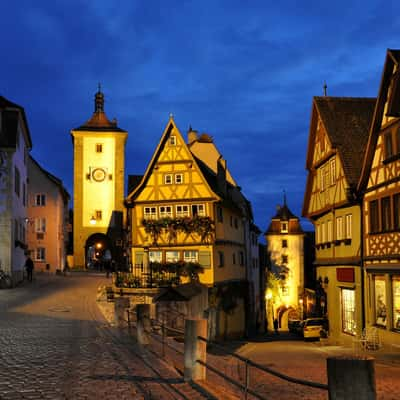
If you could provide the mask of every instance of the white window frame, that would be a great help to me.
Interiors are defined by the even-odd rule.
[[[143,209],[143,218],[146,219],[157,219],[157,207],[153,206],[145,206]]]
[[[205,205],[203,204],[194,204],[190,206],[192,207],[191,208],[192,216],[198,215],[196,216],[205,216]],[[195,211],[196,209],[196,213]]]
[[[36,218],[35,219],[35,232],[38,233],[45,233],[46,231],[46,218],[40,217]]]
[[[179,251],[175,250],[169,250],[165,252],[166,260],[167,263],[170,263],[179,261],[180,257]]]
[[[173,216],[173,211],[172,206],[166,205],[168,206],[159,206],[159,214],[160,218],[164,218],[168,217],[172,218]]]
[[[198,251],[196,250],[185,250],[183,253],[183,260],[186,262],[198,263]]]
[[[286,221],[282,222],[281,223],[281,232],[284,233],[288,233],[288,222]]]
[[[182,173],[176,173],[174,179],[175,177],[175,184],[183,184],[184,180],[183,175]]]
[[[37,247],[35,253],[35,260],[40,262],[44,262],[46,259],[46,249],[43,247]]]
[[[336,218],[336,240],[341,240],[344,238],[343,233],[343,217],[341,216],[337,217]]]
[[[336,178],[336,159],[334,158],[332,158],[329,163],[330,173],[330,184],[333,185],[335,184]]]
[[[173,174],[165,174],[164,177],[164,184],[169,185],[173,183]]]
[[[39,194],[35,194],[35,206],[45,206],[46,204],[46,194],[42,193],[37,193]]]
[[[149,251],[149,262],[154,262],[161,263],[162,261],[162,251]]]
[[[190,212],[189,207],[188,205],[176,205],[176,217],[188,217],[190,216]]]
[[[345,238],[347,239],[351,239],[352,237],[352,214],[347,214],[345,217]]]

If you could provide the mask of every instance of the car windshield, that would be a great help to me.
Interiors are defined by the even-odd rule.
[[[322,325],[322,321],[320,320],[310,320],[306,322],[306,325],[309,326],[315,326]]]

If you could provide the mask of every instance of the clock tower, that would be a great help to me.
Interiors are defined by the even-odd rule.
[[[117,260],[121,256],[122,230],[124,215],[124,188],[125,146],[128,134],[125,130],[120,129],[115,120],[109,121],[104,111],[104,96],[99,85],[99,89],[95,96],[95,109],[91,118],[81,126],[71,130],[73,145],[74,156],[73,237],[74,267],[102,268],[104,259],[111,257]]]

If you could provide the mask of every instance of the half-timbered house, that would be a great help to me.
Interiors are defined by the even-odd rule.
[[[308,174],[303,209],[303,215],[311,220],[315,227],[316,261],[315,259],[316,276],[318,280],[316,312],[328,316],[330,324],[330,335],[333,340],[344,342],[348,341],[362,329],[362,292],[361,255],[362,251],[361,230],[361,201],[356,190],[361,171],[363,158],[368,138],[368,132],[376,99],[366,98],[343,98],[323,96],[313,98],[309,138],[306,163]]]
[[[251,267],[247,261],[256,255],[251,250],[251,235],[258,235],[252,220],[251,206],[232,177],[223,158],[217,149],[212,138],[206,134],[199,135],[190,128],[187,144],[171,117],[148,166],[143,176],[132,177],[126,203],[128,210],[129,236],[131,251],[132,274],[136,277],[137,285],[143,287],[156,287],[196,280],[209,287],[209,313],[215,313],[215,331],[211,336],[219,336],[243,334],[251,316],[257,313],[255,302],[249,300],[249,292],[259,296],[259,290],[251,290],[246,269]],[[255,269],[259,267],[258,259],[252,262]]]
[[[364,241],[365,295],[365,313],[367,326],[375,325],[380,329],[381,339],[387,343],[394,342],[400,343],[400,67],[400,50],[388,50],[385,63],[371,129],[361,178],[357,189],[364,192],[363,207]]]

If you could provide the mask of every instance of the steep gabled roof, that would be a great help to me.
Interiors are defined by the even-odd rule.
[[[10,114],[8,116],[4,114],[2,120],[2,124],[0,127],[0,147],[15,147],[16,143],[16,136],[18,124],[18,120]],[[10,111],[15,110],[21,114],[25,127],[27,138],[27,146],[30,150],[32,147],[32,142],[29,128],[25,112],[23,107],[17,104],[10,101],[4,97],[0,95],[0,110],[5,110]]]
[[[306,215],[311,193],[313,178],[311,172],[313,165],[313,157],[315,145],[318,118],[322,119],[321,120],[333,149],[335,149],[343,167],[345,177],[348,185],[355,188],[357,185],[361,172],[363,161],[368,139],[368,134],[372,119],[376,101],[376,98],[334,97],[325,97],[314,97],[311,118],[306,166],[308,172],[302,215]]]
[[[172,116],[171,116],[164,131],[156,149],[139,184],[135,187],[131,193],[128,193],[126,200],[126,205],[132,202],[145,186],[147,182],[150,177],[155,165],[156,164],[168,138],[174,127],[176,131],[182,138],[182,142],[186,147],[188,153],[192,159],[191,160],[200,172],[202,171],[197,163],[197,161],[188,148],[181,134],[176,126]],[[216,196],[216,199],[220,200],[220,198],[212,189],[209,184],[206,178],[206,184],[211,192],[214,192]]]
[[[368,139],[368,134],[376,102],[376,98],[357,98],[315,97],[314,99],[319,114],[323,123],[332,146],[337,149],[344,171],[347,181],[350,186],[356,186],[361,172],[362,165],[364,154]]]
[[[381,127],[385,104],[388,95],[388,91],[394,68],[397,67],[398,74],[400,74],[400,50],[396,50],[388,49],[384,66],[377,100],[371,125],[370,127],[368,141],[364,160],[360,177],[357,188],[359,190],[363,190],[367,184],[378,138]],[[396,96],[400,96],[400,85],[397,85],[397,91]]]

